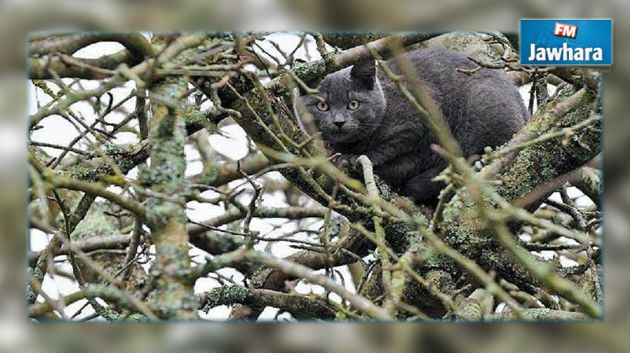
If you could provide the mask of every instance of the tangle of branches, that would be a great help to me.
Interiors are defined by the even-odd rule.
[[[520,66],[510,41],[500,33],[425,33],[349,35],[312,33],[232,33],[152,35],[133,33],[90,33],[35,35],[29,41],[28,67],[33,97],[29,119],[30,237],[28,294],[28,317],[37,320],[190,320],[194,319],[361,320],[578,320],[602,317],[600,172],[595,163],[601,152],[601,96],[598,72],[565,68]],[[314,82],[328,74],[369,57],[382,61],[403,48],[438,45],[467,54],[475,65],[499,70],[528,92],[532,120],[505,145],[488,151],[473,166],[460,155],[455,142],[413,78],[398,87],[412,104],[428,111],[427,124],[438,141],[434,150],[450,163],[438,177],[447,184],[435,208],[416,205],[393,192],[374,175],[369,158],[359,157],[357,170],[343,170],[331,163],[320,140],[301,131],[290,108],[294,89],[313,91]],[[118,42],[118,51],[102,52],[104,42]],[[452,68],[474,77],[476,69]]]

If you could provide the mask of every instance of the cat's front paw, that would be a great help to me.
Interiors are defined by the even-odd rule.
[[[357,165],[357,161],[358,155],[348,154],[342,154],[338,153],[333,155],[329,158],[331,162],[337,166],[337,167],[349,169],[355,169]]]

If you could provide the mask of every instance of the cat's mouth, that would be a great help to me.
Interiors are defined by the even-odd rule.
[[[352,132],[353,128],[353,127],[348,124],[343,124],[345,125],[337,126],[329,126],[327,129],[328,132],[334,134],[347,134]]]
[[[352,133],[352,130],[344,127],[340,128],[335,127],[330,129],[325,132],[323,137],[327,140],[340,143],[354,141],[358,136]]]
[[[328,130],[327,133],[330,137],[334,137],[338,139],[340,138],[348,135],[348,133],[347,129],[341,128],[336,128],[336,127]]]

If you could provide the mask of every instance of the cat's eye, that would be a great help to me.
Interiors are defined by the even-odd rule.
[[[355,100],[351,100],[347,105],[348,109],[353,110],[359,109],[358,108],[360,104],[359,101]]]
[[[321,101],[319,102],[318,102],[316,106],[318,110],[322,111],[326,111],[329,110],[329,106],[328,103]]]

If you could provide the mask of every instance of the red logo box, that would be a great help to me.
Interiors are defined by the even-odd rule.
[[[578,26],[576,25],[564,24],[559,22],[555,22],[554,27],[554,35],[556,36],[568,38],[575,39],[577,35]]]

